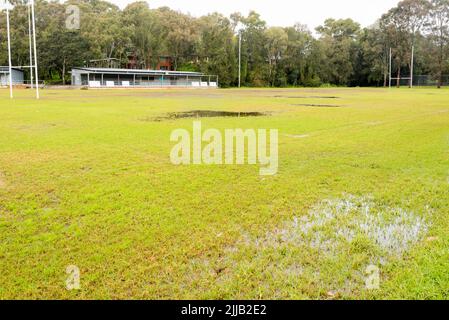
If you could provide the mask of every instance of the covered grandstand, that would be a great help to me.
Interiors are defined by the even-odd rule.
[[[156,70],[134,69],[95,68],[85,67],[73,68],[71,72],[72,81],[72,85],[79,86],[87,86],[93,88],[124,88],[128,87],[145,88],[178,87],[218,88],[218,76],[205,74],[196,72],[174,71]]]

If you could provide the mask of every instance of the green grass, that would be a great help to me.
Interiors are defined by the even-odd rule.
[[[122,90],[88,91],[44,90],[40,101],[34,100],[31,90],[16,90],[16,100],[10,101],[7,90],[0,90],[0,299],[124,299],[153,299],[198,298],[217,299],[328,299],[332,298],[347,299],[449,299],[449,89],[330,89],[279,89],[132,91]],[[173,166],[170,162],[170,132],[178,128],[192,129],[192,119],[152,121],[168,112],[196,110],[253,111],[271,112],[271,116],[254,118],[203,118],[203,128],[279,129],[279,174],[272,177],[260,177],[258,166]],[[352,198],[358,209],[365,198],[373,213],[386,225],[398,216],[396,209],[401,209],[412,219],[424,218],[427,228],[416,241],[400,254],[389,252],[357,229],[353,241],[344,241],[335,233],[362,219],[357,208],[347,216],[318,225],[319,213],[335,209],[335,203]],[[372,291],[365,289],[364,272],[370,263],[379,266],[381,273],[380,289]],[[68,291],[65,286],[67,265],[77,265],[81,272],[81,291]],[[295,219],[316,223],[311,232],[300,238],[294,225]],[[332,248],[318,248],[309,242],[317,235],[335,244]],[[296,104],[332,104],[341,108],[304,107]],[[315,96],[336,96],[340,99],[320,99]],[[328,208],[321,201],[330,199]]]

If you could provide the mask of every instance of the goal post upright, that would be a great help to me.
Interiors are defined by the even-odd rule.
[[[35,17],[35,13],[34,6],[35,2],[34,0],[30,0],[31,2],[31,8],[32,24],[33,36],[34,56],[34,63],[35,71],[34,76],[35,74],[36,88],[36,99],[40,99],[39,92],[38,73],[37,51],[36,40],[36,36]]]
[[[415,50],[415,46],[413,45],[411,49],[410,70],[410,75],[407,77],[402,77],[399,73],[397,77],[393,77],[392,75],[392,71],[393,57],[392,49],[390,46],[389,53],[389,88],[393,87],[392,86],[392,80],[396,80],[397,81],[399,86],[401,86],[401,80],[408,80],[409,82],[409,88],[413,88],[414,72],[414,64]]]
[[[28,19],[29,39],[30,51],[29,49],[30,59],[30,66],[29,64],[31,83],[31,87],[33,90],[33,81],[35,81],[36,93],[36,98],[39,99],[39,91],[38,72],[37,55],[36,34],[35,19],[34,0],[28,0]],[[13,69],[12,63],[10,27],[10,11],[13,7],[9,0],[0,0],[0,11],[6,10],[7,34],[8,62],[10,98],[13,99],[13,77],[12,73]],[[34,49],[34,62],[33,59],[33,47]],[[33,75],[33,67],[34,69],[34,78]]]
[[[10,97],[12,100],[13,96],[13,92],[12,75],[12,69],[11,52],[11,48],[10,29],[10,24],[9,7],[9,3],[4,2],[6,3],[6,10],[7,30],[7,34],[8,58],[9,77],[9,81]]]
[[[29,60],[30,60],[29,64],[30,68],[29,67],[30,73],[30,83],[31,89],[34,89],[33,78],[33,61],[32,36],[31,19],[31,15],[30,2],[28,1],[27,9],[28,19],[28,24],[29,44]]]

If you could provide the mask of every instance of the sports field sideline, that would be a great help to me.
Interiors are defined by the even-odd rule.
[[[449,298],[449,89],[402,89],[330,88],[326,89],[115,90],[43,90],[41,100],[35,101],[32,90],[15,90],[15,100],[9,100],[8,90],[0,90],[0,298],[43,298],[262,299],[295,298],[326,299]],[[201,120],[203,128],[228,129],[279,129],[279,170],[276,176],[259,176],[259,167],[254,165],[214,166],[203,165],[175,166],[170,161],[170,133],[177,128],[192,130],[192,122]],[[67,266],[77,266],[80,272],[80,290],[69,291],[66,287]],[[379,268],[380,288],[367,289],[371,267]],[[207,116],[214,112],[232,112],[237,116]],[[175,115],[194,114],[193,118]]]

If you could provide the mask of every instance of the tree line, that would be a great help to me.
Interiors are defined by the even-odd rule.
[[[131,51],[137,56],[140,64],[146,68],[154,68],[158,61],[157,57],[165,55],[172,57],[174,66],[177,70],[202,72],[219,76],[221,86],[236,86],[238,82],[238,60],[239,36],[241,36],[241,76],[243,86],[317,86],[326,85],[349,86],[388,86],[391,47],[393,72],[397,77],[410,73],[412,46],[415,51],[415,74],[429,74],[438,86],[442,85],[443,74],[449,74],[449,0],[404,0],[383,15],[370,27],[362,28],[359,23],[350,19],[328,19],[313,32],[306,26],[299,23],[289,27],[270,27],[254,10],[247,15],[235,13],[228,17],[215,12],[198,18],[166,7],[151,9],[147,2],[134,2],[122,10],[114,4],[99,0],[70,0],[62,4],[56,1],[38,0],[36,4],[36,19],[38,55],[40,78],[53,83],[68,83],[70,79],[69,70],[75,66],[82,66],[91,59],[116,58],[125,66]],[[15,6],[11,13],[12,59],[15,66],[25,66],[29,64],[28,15],[24,0],[12,0]],[[0,65],[7,65],[7,53],[5,13],[0,13]],[[69,5],[78,6],[80,14],[79,29],[67,28],[67,22],[71,13],[67,9]]]

